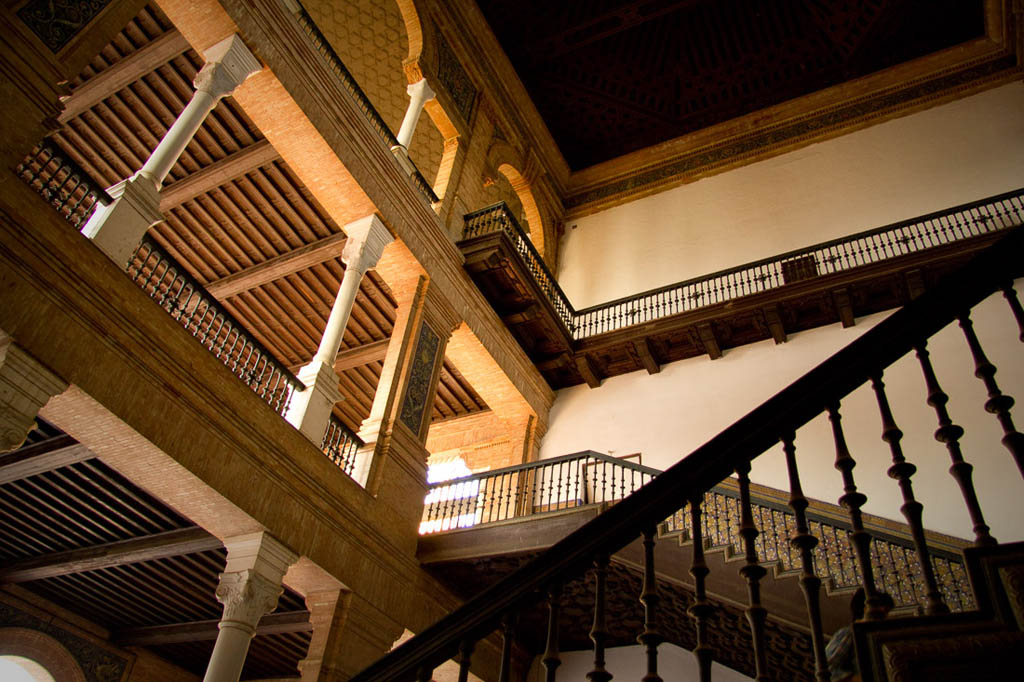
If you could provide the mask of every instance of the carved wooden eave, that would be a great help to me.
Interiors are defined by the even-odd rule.
[[[815,143],[1018,80],[1022,77],[1024,15],[1013,0],[987,0],[985,7],[985,37],[790,101],[574,172],[569,176],[564,199],[567,219],[588,215],[715,174],[772,157]]]
[[[471,277],[554,390],[584,383],[596,388],[607,377],[643,370],[655,374],[663,364],[705,355],[714,361],[731,348],[774,338],[776,344],[785,342],[788,334],[837,323],[853,327],[857,318],[899,307],[934,285],[945,274],[966,263],[973,255],[1002,236],[999,231],[836,273],[815,275],[762,292],[580,339],[574,340],[502,231],[459,242]]]

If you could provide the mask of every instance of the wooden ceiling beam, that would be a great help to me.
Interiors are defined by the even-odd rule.
[[[323,262],[340,257],[347,238],[343,233],[337,233],[319,241],[309,244],[205,285],[206,290],[218,299],[222,300],[273,281],[290,274],[304,270]]]
[[[0,583],[19,583],[140,562],[211,550],[222,547],[221,541],[198,526],[159,533],[147,536],[89,547],[53,553],[16,562],[0,568]]]
[[[277,152],[267,140],[262,139],[194,173],[183,179],[167,186],[161,190],[160,207],[163,213],[190,200],[202,195],[280,158]]]
[[[67,435],[62,435],[0,456],[0,485],[16,481],[96,457],[93,452]]]
[[[190,48],[190,44],[176,29],[172,29],[88,80],[75,89],[73,93],[64,100],[65,109],[58,117],[58,122],[62,124],[90,109],[98,103],[170,61]]]
[[[368,343],[358,347],[342,351],[337,356],[334,367],[339,374],[343,371],[365,365],[375,361],[382,361],[385,357],[390,339],[384,339],[379,341]]]
[[[152,646],[201,641],[211,641],[217,639],[219,620],[207,620],[167,625],[141,627],[119,632],[113,638],[119,645]],[[308,632],[313,629],[309,621],[309,611],[304,610],[266,614],[260,621],[256,629],[256,635],[264,635],[303,632]]]

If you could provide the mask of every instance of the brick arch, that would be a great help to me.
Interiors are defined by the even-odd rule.
[[[26,628],[7,627],[0,629],[0,656],[20,656],[34,661],[42,666],[57,680],[64,682],[87,682],[86,676],[72,654],[57,640],[42,632]]]
[[[495,140],[488,151],[487,160],[488,166],[499,172],[507,178],[521,203],[528,223],[527,229],[529,237],[541,256],[546,258],[545,247],[545,223],[535,198],[529,181],[520,170],[524,165],[522,158],[511,145],[502,140]]]

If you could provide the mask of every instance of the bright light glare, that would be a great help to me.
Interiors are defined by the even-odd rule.
[[[0,656],[0,680],[7,682],[54,682],[54,678],[40,665],[31,659],[18,656]]]

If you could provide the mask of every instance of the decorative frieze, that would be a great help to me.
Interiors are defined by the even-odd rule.
[[[418,336],[413,364],[409,377],[405,398],[399,419],[416,435],[420,432],[431,395],[431,386],[441,338],[424,322]]]
[[[110,3],[110,0],[30,0],[17,13],[18,17],[32,30],[52,52],[56,53],[67,44]]]
[[[442,35],[438,33],[436,38],[438,55],[438,79],[445,88],[465,121],[469,122],[472,113],[477,91],[460,62]]]

